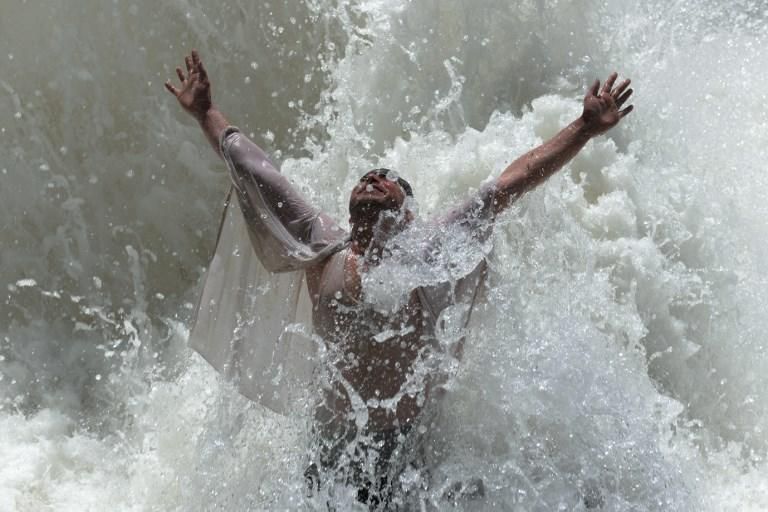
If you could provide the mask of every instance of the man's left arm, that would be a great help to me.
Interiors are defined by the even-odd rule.
[[[628,88],[630,80],[626,79],[614,88],[614,84],[617,78],[617,73],[612,73],[601,89],[597,79],[584,97],[584,107],[582,115],[547,142],[525,154],[510,164],[499,177],[492,188],[493,213],[497,214],[509,207],[515,199],[543,182],[569,162],[584,146],[590,139],[607,131],[633,110],[633,105],[621,109],[634,90]]]

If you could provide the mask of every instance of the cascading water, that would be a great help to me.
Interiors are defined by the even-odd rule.
[[[421,498],[426,507],[484,510],[763,510],[768,508],[768,355],[766,207],[768,128],[766,101],[768,4],[758,1],[605,2],[420,0],[406,1],[205,2],[201,0],[80,2],[0,3],[0,285],[5,292],[0,319],[0,510],[205,510],[324,509],[324,502],[305,496],[307,421],[275,415],[237,395],[185,344],[196,287],[210,256],[228,177],[194,124],[161,87],[190,48],[200,50],[213,82],[215,100],[233,122],[282,162],[282,169],[310,199],[343,222],[350,188],[363,172],[378,165],[395,169],[411,182],[422,217],[444,210],[577,116],[587,83],[615,69],[633,79],[635,111],[616,129],[593,141],[558,176],[520,200],[496,227],[486,298],[474,314],[470,336],[430,444],[440,455]],[[468,500],[450,498],[451,484],[480,478],[486,497]]]

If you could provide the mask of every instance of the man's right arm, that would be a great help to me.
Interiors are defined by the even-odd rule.
[[[223,156],[221,153],[221,149],[220,145],[221,141],[221,137],[225,130],[230,124],[221,112],[213,106],[201,117],[197,119],[207,139],[219,156]]]
[[[216,152],[221,156],[220,139],[224,131],[230,124],[221,112],[212,104],[211,87],[207,72],[197,51],[193,50],[190,55],[185,57],[186,74],[177,66],[176,71],[182,86],[178,88],[169,81],[165,83],[166,89],[174,95],[183,109],[198,121],[207,139]]]
[[[207,73],[196,50],[185,58],[187,74],[175,68],[182,85],[179,89],[169,82],[165,84],[166,89],[174,95],[182,108],[197,120],[207,139],[216,152],[225,160],[257,255],[266,268],[272,271],[295,270],[313,265],[325,257],[325,252],[332,250],[346,235],[333,220],[311,205],[274,166],[266,153],[237,129],[231,126],[225,117],[213,104],[211,97],[211,88]]]

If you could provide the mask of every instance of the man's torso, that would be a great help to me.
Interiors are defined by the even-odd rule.
[[[326,406],[341,420],[354,409],[352,404],[358,397],[368,404],[368,428],[374,430],[389,429],[411,423],[420,412],[429,389],[425,378],[413,374],[414,367],[432,338],[424,308],[417,290],[411,292],[405,305],[394,312],[384,313],[376,310],[362,299],[362,284],[361,273],[366,271],[358,256],[348,248],[333,255],[321,265],[307,272],[309,290],[313,305],[313,319],[315,332],[323,338],[336,369],[345,383],[339,382],[326,392]]]

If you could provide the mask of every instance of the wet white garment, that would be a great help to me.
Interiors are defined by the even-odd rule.
[[[349,235],[329,217],[309,204],[274,167],[265,153],[234,127],[230,127],[221,135],[220,148],[229,169],[233,185],[227,200],[219,232],[214,256],[208,268],[190,336],[190,345],[227,379],[232,381],[243,395],[268,407],[276,412],[286,414],[302,410],[313,391],[310,385],[317,362],[318,339],[312,332],[312,306],[306,286],[304,269],[320,263],[349,245]],[[465,276],[453,283],[439,283],[418,288],[418,296],[425,310],[433,320],[429,330],[436,331],[466,327],[479,283],[484,279],[485,263],[483,259]],[[457,225],[470,224],[477,237],[486,239],[490,231],[487,227],[477,228],[473,219],[489,220],[492,215],[490,190],[486,187],[477,198],[456,209],[442,221]]]
[[[273,166],[264,152],[234,128],[228,128],[221,137],[220,148],[229,169],[233,185],[228,196],[219,231],[214,256],[207,271],[190,336],[190,345],[227,379],[233,381],[243,395],[281,414],[300,408],[316,362],[316,348],[311,336],[311,302],[307,292],[303,269],[313,265],[346,246],[348,237],[332,220],[308,204]]]

